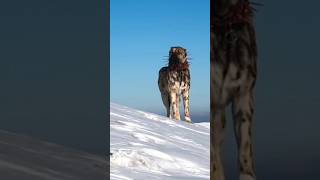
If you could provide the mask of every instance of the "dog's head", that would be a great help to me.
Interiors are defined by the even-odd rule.
[[[182,64],[187,63],[187,50],[185,48],[179,47],[171,47],[170,51],[169,52],[169,65],[172,64]]]

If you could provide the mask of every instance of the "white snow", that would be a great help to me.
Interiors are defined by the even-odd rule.
[[[183,121],[177,121],[158,115],[137,110],[113,103],[110,103],[110,134],[111,138],[110,145],[112,155],[110,155],[110,177],[114,180],[142,180],[147,179],[158,180],[198,180],[209,179],[210,161],[209,131],[210,123],[202,123],[190,124]]]

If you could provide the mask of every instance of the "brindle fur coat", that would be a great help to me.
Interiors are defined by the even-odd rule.
[[[215,0],[213,3],[213,10],[211,10],[211,54],[210,58],[211,78],[211,148],[211,169],[210,180],[225,180],[223,164],[221,159],[222,147],[224,136],[226,120],[225,119],[225,111],[227,106],[231,103],[234,125],[234,129],[238,150],[238,162],[240,175],[239,180],[256,180],[255,166],[253,154],[252,135],[252,130],[254,107],[254,92],[257,73],[257,51],[255,33],[253,22],[253,11],[248,0]]]
[[[190,73],[186,49],[179,47],[171,47],[169,54],[169,62],[167,67],[161,68],[159,72],[158,85],[161,94],[162,100],[167,112],[167,117],[178,120],[180,120],[180,115],[179,110],[180,100],[181,94],[183,100],[185,121],[191,122],[190,113],[190,101],[189,97],[190,83]]]

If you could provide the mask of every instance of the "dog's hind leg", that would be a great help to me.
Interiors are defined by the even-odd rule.
[[[170,98],[168,94],[169,93],[161,93],[162,100],[164,105],[166,109],[166,114],[167,112],[166,116],[170,118],[171,118],[170,116],[171,112],[170,114],[171,109],[170,111],[171,107],[170,106],[171,102],[170,104]]]

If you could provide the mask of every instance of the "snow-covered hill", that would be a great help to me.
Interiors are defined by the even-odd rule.
[[[155,180],[159,179],[182,180],[198,180],[209,179],[210,162],[209,133],[209,123],[190,124],[182,121],[175,121],[162,116],[137,110],[116,104],[110,103],[110,137],[111,135],[110,175],[111,179],[118,180],[143,180],[150,179]]]
[[[101,179],[105,179],[107,172],[106,173],[107,163],[104,157],[91,154],[52,143],[44,141],[28,136],[0,130],[0,180],[78,180]]]

